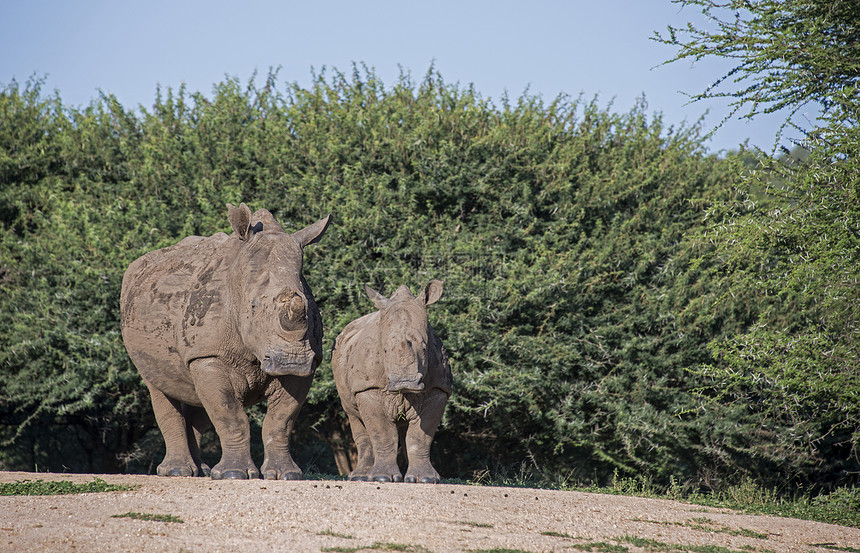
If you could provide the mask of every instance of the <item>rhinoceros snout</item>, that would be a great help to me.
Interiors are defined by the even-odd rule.
[[[390,392],[410,392],[415,393],[423,391],[425,386],[423,382],[423,376],[419,374],[420,375],[398,376],[393,375],[389,376],[387,390]]]

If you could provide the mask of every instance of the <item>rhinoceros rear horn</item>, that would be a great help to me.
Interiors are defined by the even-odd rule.
[[[227,203],[228,213],[228,220],[233,230],[242,241],[247,240],[251,234],[251,211],[245,203],[240,203],[239,208]]]
[[[303,248],[308,245],[316,243],[319,241],[329,225],[332,217],[330,213],[324,218],[314,223],[303,229],[292,234],[292,235]]]
[[[378,292],[369,286],[370,285],[365,285],[365,292],[369,299],[371,299],[375,305],[379,309],[383,309],[387,306],[388,298]]]

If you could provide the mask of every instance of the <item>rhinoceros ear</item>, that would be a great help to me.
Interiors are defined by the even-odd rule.
[[[426,286],[420,298],[424,301],[425,306],[433,304],[440,298],[442,294],[444,281],[433,279]]]
[[[239,208],[227,203],[228,213],[228,219],[233,230],[238,236],[243,241],[247,240],[252,234],[250,225],[251,215],[251,211],[245,203],[241,203]]]
[[[365,285],[365,292],[367,295],[379,309],[384,309],[387,305],[389,299],[384,296],[370,287],[369,285]]]
[[[319,241],[329,225],[332,217],[330,213],[324,218],[314,223],[303,229],[292,234],[292,235],[299,243],[303,248],[308,245],[313,244]]]

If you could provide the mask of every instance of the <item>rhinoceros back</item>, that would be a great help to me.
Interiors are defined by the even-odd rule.
[[[121,324],[124,343],[132,360],[146,381],[163,390],[169,389],[175,391],[174,397],[196,398],[187,368],[188,362],[194,358],[215,355],[224,347],[226,336],[225,298],[229,268],[225,259],[230,259],[231,241],[225,233],[219,233],[210,237],[187,237],[176,245],[148,253],[133,262],[124,275],[121,294]]]

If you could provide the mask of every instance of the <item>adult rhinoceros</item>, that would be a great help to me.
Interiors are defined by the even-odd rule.
[[[121,328],[126,349],[150,391],[153,409],[166,445],[166,456],[157,469],[158,475],[189,476],[210,472],[200,459],[199,435],[212,421],[221,443],[222,458],[211,470],[212,478],[258,478],[260,474],[250,455],[249,422],[243,408],[267,399],[268,406],[262,429],[265,452],[262,474],[266,479],[298,479],[303,475],[290,454],[290,435],[322,355],[322,325],[319,311],[302,273],[303,247],[318,242],[331,220],[329,216],[295,233],[287,234],[267,209],[252,214],[244,203],[237,207],[228,204],[228,219],[234,232],[229,236],[221,232],[209,237],[189,236],[173,246],[145,254],[130,265],[123,278],[121,297]]]

